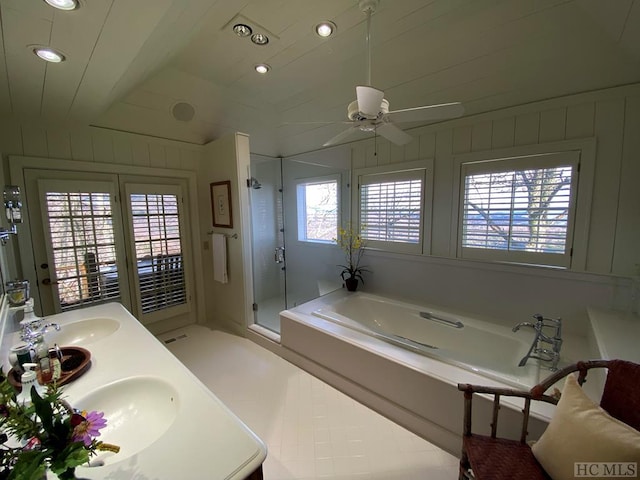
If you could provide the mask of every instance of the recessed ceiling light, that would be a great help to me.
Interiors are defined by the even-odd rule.
[[[323,21],[315,26],[315,30],[317,34],[322,37],[328,37],[334,33],[337,27],[333,22],[327,21]]]
[[[46,61],[54,63],[59,63],[65,61],[65,56],[61,53],[52,48],[46,47],[36,47],[32,50],[37,56]]]
[[[261,74],[264,74],[270,71],[271,67],[267,64],[259,64],[254,67],[257,72]]]
[[[43,0],[48,4],[53,7],[62,10],[73,10],[79,7],[79,4],[77,0]]]
[[[260,33],[256,33],[251,36],[251,40],[254,44],[261,45],[265,45],[269,42],[269,38],[265,35]]]
[[[248,25],[242,24],[237,24],[232,27],[234,28],[233,29],[234,33],[240,37],[247,37],[251,35],[252,33],[252,29]]]

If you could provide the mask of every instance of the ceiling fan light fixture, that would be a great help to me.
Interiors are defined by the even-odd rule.
[[[315,26],[315,31],[318,36],[325,38],[331,36],[335,32],[336,28],[336,24],[330,21],[322,21]]]
[[[251,40],[254,44],[262,46],[265,45],[269,43],[269,39],[267,35],[260,33],[256,33],[251,36]]]
[[[47,4],[53,7],[61,10],[70,11],[75,9],[79,7],[79,2],[76,0],[44,0]]]
[[[258,64],[254,67],[256,71],[257,72],[261,74],[265,74],[271,70],[271,67],[267,64]]]
[[[55,63],[60,63],[66,60],[66,57],[60,52],[52,48],[48,47],[34,47],[32,51],[36,55],[40,58],[48,62]]]
[[[249,36],[252,34],[252,30],[250,26],[243,24],[240,23],[233,26],[233,32],[240,37],[244,38]]]

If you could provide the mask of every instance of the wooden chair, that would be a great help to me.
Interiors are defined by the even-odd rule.
[[[458,384],[458,389],[464,393],[464,409],[463,442],[459,479],[494,480],[551,480],[537,461],[527,443],[529,414],[532,401],[541,401],[556,405],[559,398],[545,393],[550,387],[570,373],[578,371],[578,382],[581,386],[586,378],[588,370],[594,368],[607,368],[608,372],[601,400],[600,406],[612,416],[640,431],[640,365],[621,360],[593,360],[579,362],[558,371],[528,391],[463,384]],[[500,397],[519,397],[524,399],[524,403],[521,434],[518,440],[507,439],[496,437]],[[485,394],[493,396],[493,416],[490,436],[472,434],[472,400],[474,394]]]

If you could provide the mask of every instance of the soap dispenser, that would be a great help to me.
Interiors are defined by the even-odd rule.
[[[42,318],[36,315],[34,309],[34,302],[33,298],[28,298],[25,302],[23,309],[24,313],[24,317],[22,321],[21,320],[21,325],[26,324],[32,324],[42,320]]]
[[[22,365],[25,369],[25,371],[21,377],[22,388],[21,392],[17,396],[17,402],[22,403],[27,407],[31,402],[31,387],[35,386],[37,391],[39,389],[39,385],[37,381],[37,374],[35,370],[38,364],[32,363],[26,363]]]

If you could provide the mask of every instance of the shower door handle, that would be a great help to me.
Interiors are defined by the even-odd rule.
[[[277,247],[275,248],[274,257],[275,263],[279,264],[284,263],[284,247]]]

